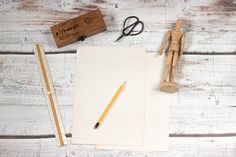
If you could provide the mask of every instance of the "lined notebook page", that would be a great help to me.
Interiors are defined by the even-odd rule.
[[[74,117],[72,135],[72,144],[97,144],[120,145],[124,144],[129,145],[143,145],[144,119],[144,111],[145,79],[146,56],[144,48],[121,48],[89,47],[84,47],[77,50],[77,73],[74,110]],[[124,81],[127,81],[126,86],[117,99],[101,125],[100,125],[98,129],[93,129],[98,119],[119,87]]]
[[[130,150],[153,151],[168,151],[169,129],[169,112],[170,98],[171,94],[160,92],[159,87],[161,80],[164,67],[164,59],[165,59],[164,55],[158,57],[157,54],[149,53],[147,54],[146,79],[146,90],[145,117],[144,146],[125,146],[124,142],[122,146],[102,145],[97,145],[96,149],[113,149]]]

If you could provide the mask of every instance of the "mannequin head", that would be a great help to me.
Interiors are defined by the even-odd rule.
[[[178,30],[178,32],[181,28],[184,22],[184,20],[182,19],[178,19],[176,22],[176,26],[175,30]]]

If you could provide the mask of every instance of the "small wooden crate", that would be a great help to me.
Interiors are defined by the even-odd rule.
[[[86,38],[92,35],[102,32],[106,30],[106,26],[101,13],[99,9],[95,10],[80,16],[66,21],[58,24],[50,28],[53,35],[55,41],[58,48],[62,47],[80,40],[82,41]]]

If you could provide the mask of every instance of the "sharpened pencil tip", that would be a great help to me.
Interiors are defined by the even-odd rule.
[[[94,129],[97,129],[100,124],[100,123],[97,122],[94,127]]]

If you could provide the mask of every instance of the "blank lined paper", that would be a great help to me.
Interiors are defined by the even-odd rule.
[[[73,126],[72,135],[72,144],[93,144],[116,145],[143,145],[144,128],[145,80],[146,57],[145,50],[141,48],[120,48],[98,47],[82,47],[77,50],[77,61],[75,97]],[[114,94],[119,87],[125,80],[127,82],[126,86],[113,105],[103,122],[98,129],[93,129],[100,115],[104,110]]]
[[[96,149],[113,149],[130,150],[153,151],[168,151],[169,127],[169,112],[170,98],[171,94],[164,93],[159,91],[159,86],[162,76],[162,72],[164,68],[164,55],[158,57],[157,54],[149,53],[147,54],[146,79],[146,86],[145,93],[146,97],[145,106],[144,135],[144,146],[126,146],[124,142],[121,146],[107,145],[97,145]]]

